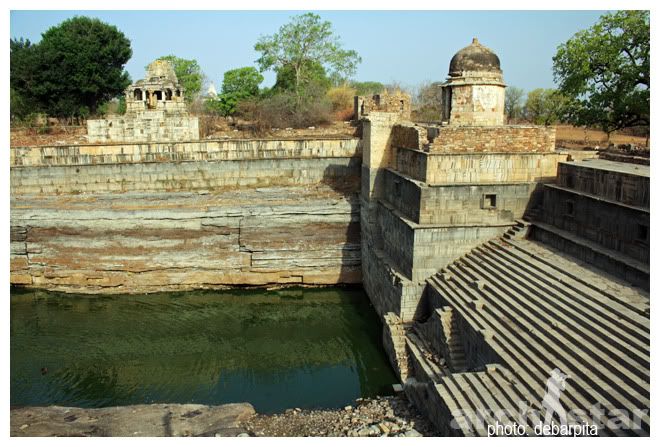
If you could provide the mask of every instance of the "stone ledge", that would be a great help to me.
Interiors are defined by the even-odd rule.
[[[10,410],[10,435],[19,437],[56,436],[134,436],[138,437],[195,436],[235,436],[241,432],[240,424],[254,415],[255,411],[250,403],[233,403],[216,406],[209,406],[194,404],[158,404],[125,406],[90,409],[60,406],[15,408]]]

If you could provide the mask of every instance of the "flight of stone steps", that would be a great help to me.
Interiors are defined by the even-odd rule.
[[[503,238],[508,239],[523,239],[527,236],[530,226],[530,222],[525,220],[516,220],[514,225],[510,228],[504,233]]]
[[[451,318],[449,322],[449,327],[447,333],[447,343],[450,368],[454,372],[460,372],[466,370],[466,356],[464,347],[460,336],[460,332],[457,326],[457,318]]]
[[[487,409],[490,403],[515,408],[516,399],[523,399],[538,410],[546,391],[546,383],[552,371],[557,368],[569,376],[560,399],[563,408],[587,411],[586,416],[576,423],[596,423],[588,411],[598,404],[606,413],[624,410],[623,427],[602,426],[599,433],[612,435],[649,434],[650,335],[649,302],[648,293],[584,267],[538,243],[517,237],[527,225],[521,221],[508,237],[494,239],[474,249],[426,281],[433,290],[429,295],[432,306],[439,309],[449,306],[459,318],[481,336],[484,349],[500,359],[503,370],[510,371],[512,380],[494,390],[479,382],[484,371],[446,375],[434,384],[444,405],[472,409]],[[483,434],[478,427],[470,426],[469,421],[459,430],[464,434]],[[454,334],[451,339],[460,340],[460,335]],[[538,422],[531,418],[530,425]]]

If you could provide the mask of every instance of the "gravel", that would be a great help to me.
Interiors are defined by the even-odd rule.
[[[287,410],[282,413],[269,415],[257,414],[243,423],[241,429],[251,436],[266,436],[270,437],[289,436],[324,436],[337,437],[342,436],[365,437],[405,437],[434,436],[438,435],[428,420],[421,415],[403,395],[388,397],[382,397],[357,399],[354,404],[337,409],[310,410],[297,408]]]

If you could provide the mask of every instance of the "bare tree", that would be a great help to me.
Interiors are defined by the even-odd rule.
[[[507,122],[513,122],[521,118],[523,114],[523,98],[525,94],[523,89],[516,87],[511,86],[506,88],[505,95],[505,113],[507,117]]]
[[[418,121],[429,122],[441,120],[441,92],[439,83],[435,83],[430,81],[425,81],[414,88],[414,94],[412,97],[414,119]]]

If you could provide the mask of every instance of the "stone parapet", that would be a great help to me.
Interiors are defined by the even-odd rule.
[[[423,149],[428,143],[427,128],[420,126],[416,126],[408,124],[400,124],[395,126],[392,128],[391,139],[391,146],[394,148]]]
[[[265,159],[356,157],[361,156],[361,143],[359,139],[351,138],[290,139],[216,140],[169,142],[90,144],[81,145],[16,147],[10,149],[10,166],[49,166],[142,163],[152,162],[211,161]]]
[[[551,152],[555,150],[555,134],[557,130],[553,127],[531,126],[445,126],[440,128],[439,133],[428,146],[429,153],[480,152]]]

